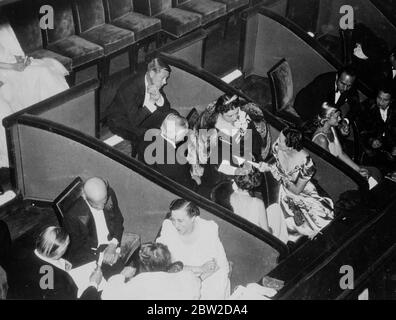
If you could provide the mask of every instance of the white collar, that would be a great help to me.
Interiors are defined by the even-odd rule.
[[[57,260],[52,259],[45,257],[38,252],[36,248],[33,253],[40,259],[56,267],[61,270],[66,271],[66,262],[71,265],[69,261],[68,263],[65,259],[61,258]]]

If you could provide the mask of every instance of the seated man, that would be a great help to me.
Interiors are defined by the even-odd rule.
[[[119,208],[116,196],[113,190],[109,187],[105,181],[98,177],[94,177],[87,180],[84,184],[82,191],[82,195],[71,208],[68,213],[64,217],[64,226],[70,236],[70,246],[67,255],[69,260],[75,267],[91,261],[95,259],[98,252],[104,251],[103,263],[111,266],[115,264],[119,257],[120,249],[119,247],[124,229],[123,224],[124,219]]]
[[[294,104],[295,109],[303,121],[315,120],[318,115],[321,106],[323,102],[327,102],[342,110],[348,103],[349,110],[342,112],[343,116],[347,116],[353,119],[358,113],[360,109],[360,105],[358,93],[354,86],[357,77],[354,69],[350,67],[345,67],[336,72],[331,72],[322,74],[317,77],[297,94]]]
[[[191,189],[195,189],[196,185],[191,176],[190,171],[191,169],[186,157],[187,148],[185,143],[183,143],[188,132],[188,123],[186,119],[175,114],[170,114],[164,119],[160,130],[149,130],[145,136],[144,142],[140,144],[138,159],[151,166],[155,169],[155,170],[183,185]]]
[[[138,74],[121,85],[113,101],[105,112],[105,122],[113,133],[120,136],[126,140],[130,140],[132,144],[132,149],[133,155],[135,157],[138,145],[138,142],[142,140],[146,130],[153,128],[159,128],[166,115],[171,112],[177,112],[170,109],[170,104],[163,90],[171,71],[170,67],[160,59],[156,58],[149,63],[145,74]]]
[[[390,84],[384,84],[379,87],[376,99],[362,116],[362,130],[361,134],[363,139],[363,143],[368,157],[366,159],[368,165],[374,165],[381,169],[384,174],[396,170],[395,164],[396,160],[396,111],[393,104],[392,87]]]

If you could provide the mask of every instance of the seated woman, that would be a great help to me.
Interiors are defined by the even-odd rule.
[[[233,185],[234,191],[230,197],[230,203],[233,209],[233,212],[269,232],[287,244],[288,237],[286,224],[279,204],[273,204],[266,209],[263,200],[258,197],[254,194],[254,189],[261,185],[262,176],[261,173],[255,170],[251,170],[248,175],[243,175],[235,176]]]
[[[198,207],[194,204],[188,201],[181,199],[177,199],[172,202],[170,206],[170,219],[164,220],[161,231],[161,236],[155,241],[162,243],[168,247],[173,261],[181,261],[184,265],[184,270],[189,270],[201,278],[202,282],[201,295],[201,299],[215,299],[222,300],[228,298],[230,294],[229,265],[223,246],[219,238],[217,224],[212,221],[205,220],[199,217],[200,212]]]
[[[26,56],[21,47],[13,30],[8,22],[2,21],[0,24],[0,80],[3,84],[0,88],[0,99],[5,101],[14,113],[15,112],[48,98],[69,88],[65,78],[68,72],[62,64],[56,60],[51,58],[36,59]]]
[[[238,96],[222,95],[214,105],[210,105],[207,109],[200,117],[195,127],[195,136],[189,138],[189,153],[188,151],[189,163],[193,165],[192,176],[201,183],[200,192],[207,196],[212,188],[221,181],[226,180],[230,180],[235,174],[246,173],[248,172],[240,167],[240,158],[262,160],[268,156],[270,143],[270,137],[268,127],[264,120],[263,114],[259,107],[252,103],[246,103],[240,100]]]
[[[302,142],[303,136],[300,131],[290,128],[286,128],[282,130],[273,146],[273,153],[276,161],[272,166],[261,162],[260,172],[271,171],[273,175],[281,184],[279,194],[279,203],[282,208],[286,222],[290,241],[295,241],[302,235],[312,238],[323,228],[329,224],[334,217],[333,204],[332,200],[327,197],[320,196],[311,180],[315,172],[315,166],[311,158],[307,152],[303,150]]]
[[[45,229],[39,236],[36,242],[36,249],[25,258],[18,262],[17,267],[11,271],[12,277],[9,278],[10,298],[18,299],[51,300],[72,300],[77,299],[78,288],[69,274],[72,266],[68,261],[62,258],[68,248],[70,240],[69,236],[64,229],[58,227],[50,226]],[[82,294],[80,299],[94,300],[99,298],[97,288],[102,279],[102,273],[99,267],[91,275],[89,279],[90,285]]]
[[[344,152],[340,143],[335,129],[338,125],[341,119],[340,115],[340,111],[326,102],[324,102],[321,107],[319,112],[317,124],[317,128],[313,136],[312,141],[345,163],[364,177],[368,179],[370,175],[378,182],[381,178],[379,171],[375,168],[369,167],[362,167],[358,165]]]
[[[183,263],[171,263],[171,255],[167,247],[160,243],[149,243],[143,244],[139,252],[138,264],[137,269],[140,274],[136,275],[136,269],[131,267],[126,267],[121,274],[111,277],[108,282],[102,293],[102,300],[195,300],[200,298],[201,280],[190,271],[182,271],[183,267]]]

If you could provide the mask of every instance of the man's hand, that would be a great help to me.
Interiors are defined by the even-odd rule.
[[[136,273],[136,268],[135,268],[128,266],[124,268],[121,272],[121,273],[125,278],[127,280],[133,278]]]
[[[119,255],[116,251],[117,247],[115,244],[111,243],[106,247],[106,248],[103,253],[103,263],[107,264],[111,266],[116,263],[119,257]]]
[[[150,85],[152,86],[148,86],[147,91],[150,96],[150,99],[155,102],[159,100],[161,96],[159,89],[154,85]]]
[[[382,144],[380,140],[379,139],[375,139],[373,140],[371,145],[373,149],[378,149],[382,147]]]
[[[96,283],[97,286],[101,283],[103,276],[102,272],[100,267],[97,267],[90,276],[89,280],[91,284],[92,283]]]
[[[345,119],[344,119],[340,122],[339,127],[340,133],[344,136],[348,136],[350,133],[350,127],[349,122]]]

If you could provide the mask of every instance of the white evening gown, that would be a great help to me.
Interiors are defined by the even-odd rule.
[[[219,270],[202,282],[201,295],[201,300],[222,300],[227,299],[230,295],[229,265],[224,248],[219,238],[218,231],[218,225],[213,221],[205,220],[197,216],[195,228],[198,235],[195,241],[191,243],[186,243],[182,241],[178,232],[169,219],[164,220],[161,231],[161,235],[156,241],[166,245],[172,256],[172,261],[181,261],[184,265],[191,266],[200,266],[205,263],[214,258],[219,266]]]
[[[200,296],[201,281],[191,272],[187,271],[176,272],[178,273],[152,272],[141,273],[127,282],[126,283],[123,275],[115,275],[109,279],[103,289],[102,296],[101,295],[102,300],[198,300]]]
[[[0,69],[0,79],[4,84],[0,89],[0,95],[3,100],[7,102],[13,112],[16,112],[61,92],[69,88],[65,78],[68,72],[64,66],[56,60],[51,58],[44,58],[42,59],[33,59],[30,65],[21,72],[10,70]],[[13,30],[8,22],[1,22],[0,27],[0,62],[7,63],[16,63],[16,56],[25,56]]]

